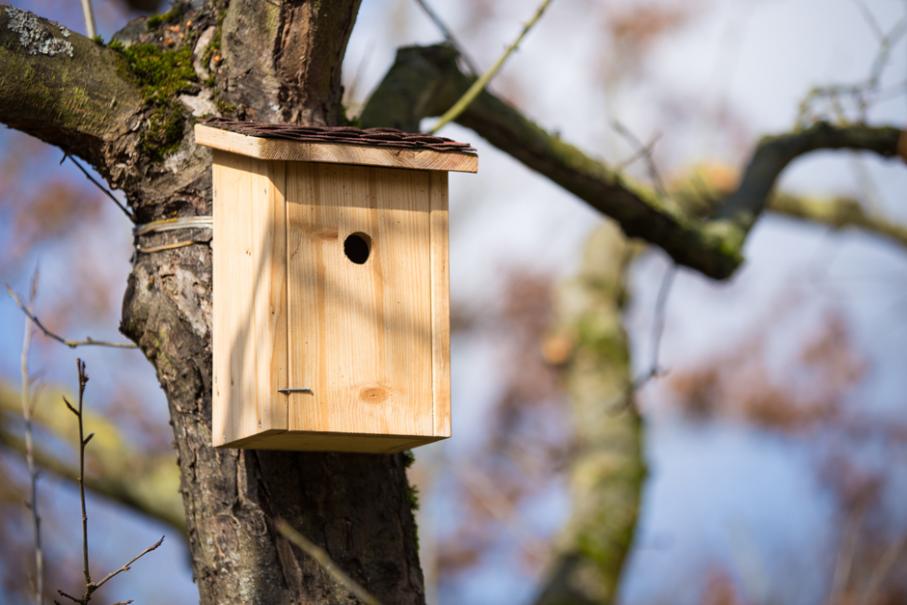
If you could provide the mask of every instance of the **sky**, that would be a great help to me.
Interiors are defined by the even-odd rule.
[[[694,17],[642,57],[614,55],[630,65],[612,65],[595,7],[621,7],[627,3],[556,0],[493,84],[528,115],[594,155],[611,160],[627,157],[633,149],[613,131],[616,119],[644,140],[659,135],[654,157],[668,176],[702,161],[741,164],[748,146],[761,134],[789,130],[795,122],[799,102],[811,85],[858,80],[867,74],[878,44],[857,3],[845,0],[694,0]],[[620,597],[623,604],[698,602],[701,579],[716,559],[733,570],[750,602],[819,603],[829,580],[813,563],[832,547],[833,503],[816,479],[814,455],[797,440],[734,422],[693,423],[671,414],[653,414],[649,421],[646,454],[653,473],[645,489],[641,525]],[[721,355],[751,334],[763,331],[774,304],[794,288],[803,296],[778,347],[791,346],[821,322],[823,309],[841,309],[872,369],[853,395],[867,413],[905,417],[903,298],[898,287],[907,275],[904,252],[856,233],[835,234],[771,217],[761,222],[746,246],[747,266],[726,285],[681,270],[671,294],[661,355],[666,368],[680,368]],[[451,287],[454,304],[479,314],[500,306],[503,273],[516,268],[562,280],[576,271],[582,241],[603,220],[584,204],[455,124],[442,134],[473,143],[480,152],[478,175],[451,174]],[[104,294],[113,312],[102,320],[76,324],[75,334],[117,339],[117,316],[132,249],[128,223],[113,206],[102,206],[98,215],[22,260],[22,266],[42,265],[42,299],[82,296],[70,270],[74,254],[122,287]],[[364,0],[345,61],[345,83],[362,97],[381,79],[399,45],[438,42],[438,33],[410,0]],[[493,373],[497,349],[492,335],[454,339],[452,357],[455,438],[417,450],[417,459],[467,461],[501,386]],[[902,165],[838,154],[820,154],[797,162],[783,177],[782,188],[814,194],[854,194],[865,190],[861,181],[867,173],[877,189],[872,202],[893,218],[907,222],[907,172]],[[432,593],[434,603],[529,603],[536,579],[516,561],[519,542],[502,529],[502,541],[474,572]],[[505,3],[433,3],[480,66],[490,65],[534,10],[535,2],[523,0]],[[165,555],[155,557],[122,581],[115,598],[153,594],[146,602],[193,602],[195,595],[184,550],[172,535]],[[140,386],[150,418],[166,423],[166,406],[150,367],[138,352],[85,351],[98,401],[115,396],[121,375]],[[656,294],[667,261],[660,252],[650,252],[634,268],[628,326],[638,369],[645,370]],[[98,527],[96,546],[111,563],[164,531],[94,498]],[[533,532],[550,536],[569,514],[569,499],[555,489],[531,504],[519,519]],[[0,302],[0,373],[7,379],[16,377],[22,317],[6,299]],[[35,363],[49,383],[71,384],[73,352],[44,342]],[[443,536],[446,504],[443,490],[423,496],[420,531]],[[82,31],[80,13],[46,0],[12,4],[54,16],[76,31]],[[904,14],[903,1],[872,0],[865,3],[884,30]],[[907,112],[903,95],[873,108],[872,121],[904,124]],[[74,493],[47,479],[46,506],[73,511]],[[896,84],[907,75],[907,53],[902,43],[891,56],[885,81]],[[58,166],[51,153],[45,170],[66,179],[82,179],[71,165]],[[122,15],[101,9],[98,30],[109,36]],[[655,383],[644,395],[656,407],[664,389]],[[9,226],[0,225],[0,240],[10,240]],[[4,133],[4,153],[11,153],[11,139]],[[22,292],[25,271],[13,283]]]

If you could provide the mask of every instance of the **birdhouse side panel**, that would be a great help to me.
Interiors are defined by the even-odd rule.
[[[430,231],[432,358],[433,428],[433,435],[444,438],[451,436],[450,371],[449,246],[448,202],[448,174],[444,172],[431,172],[430,177]]]
[[[267,162],[224,152],[215,152],[213,165],[214,231],[212,244],[213,252],[213,443],[223,445],[269,430],[287,430],[287,403],[276,390],[287,382],[286,287],[286,214],[284,196],[286,172],[284,162]]]
[[[310,390],[289,396],[289,426],[291,431],[410,436],[433,435],[431,221],[430,175],[427,171],[298,162],[288,163],[287,190],[288,251],[289,375],[291,386]]]

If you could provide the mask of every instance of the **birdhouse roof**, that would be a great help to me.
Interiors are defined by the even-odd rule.
[[[265,160],[302,161],[369,165],[414,169],[469,172],[477,172],[477,151],[468,144],[441,137],[386,128],[318,127],[305,127],[289,124],[274,124],[218,119],[195,125],[195,137],[198,144],[220,150]]]

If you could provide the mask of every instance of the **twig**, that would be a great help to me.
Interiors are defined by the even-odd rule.
[[[472,61],[446,24],[428,3],[426,0],[415,0],[416,3],[442,34],[446,42],[457,51],[459,56],[472,75],[478,75],[479,72],[474,62]]]
[[[43,601],[43,552],[41,538],[41,520],[38,508],[37,490],[38,472],[35,462],[33,438],[33,425],[32,418],[34,407],[34,400],[31,393],[30,378],[28,360],[32,336],[32,322],[26,318],[20,360],[21,390],[21,402],[22,412],[25,428],[25,438],[26,460],[30,486],[30,493],[26,505],[30,512],[32,518],[34,537],[35,573],[35,605],[41,605]],[[39,277],[39,272],[36,268],[32,276],[29,296],[29,300],[32,305],[36,297]]]
[[[656,299],[651,339],[652,355],[649,367],[645,372],[639,375],[627,384],[620,396],[604,408],[613,413],[621,412],[632,404],[634,394],[652,380],[666,375],[668,371],[660,366],[660,350],[666,319],[666,311],[669,298],[677,271],[677,265],[672,262],[667,269],[662,279]]]
[[[81,598],[75,597],[61,590],[57,591],[59,595],[81,605],[88,605],[94,593],[109,581],[121,573],[128,571],[135,562],[150,552],[158,548],[163,542],[163,536],[155,543],[145,549],[126,563],[97,582],[92,581],[90,569],[88,534],[88,521],[85,491],[85,450],[95,434],[90,433],[85,437],[84,430],[84,394],[89,378],[86,372],[85,363],[80,359],[76,360],[78,379],[78,406],[74,406],[63,396],[63,401],[66,406],[76,417],[78,421],[79,447],[79,482],[81,514],[83,567],[83,574],[84,584]]]
[[[282,519],[278,517],[275,521],[275,526],[278,532],[312,558],[341,584],[347,588],[354,596],[366,605],[380,605],[379,600],[337,566],[325,550],[313,543]]]
[[[92,585],[89,564],[88,522],[85,492],[85,449],[94,434],[90,434],[86,439],[84,435],[83,408],[84,402],[84,394],[88,379],[84,363],[81,359],[77,359],[78,387],[78,411],[74,410],[72,405],[64,398],[67,407],[76,414],[78,421],[79,445],[79,484],[81,515],[83,558],[83,571],[86,588],[84,600],[86,603],[90,598],[89,587]]]
[[[543,0],[529,21],[525,24],[516,39],[506,48],[504,52],[492,66],[474,82],[458,101],[446,112],[441,116],[430,132],[433,134],[437,132],[448,123],[454,120],[464,111],[495,76],[513,52],[517,49],[524,38],[541,17],[552,0]]]
[[[89,337],[82,340],[73,340],[67,339],[49,330],[33,312],[21,300],[14,290],[7,283],[6,288],[8,294],[19,308],[34,325],[39,328],[44,335],[70,348],[74,349],[81,346],[99,346],[124,349],[134,349],[138,347],[134,343],[122,342],[115,342],[99,340]]]
[[[164,535],[159,540],[153,544],[147,547],[119,568],[109,573],[109,574],[93,585],[95,590],[100,589],[105,584],[119,574],[130,570],[132,565],[144,556],[161,546],[164,540]]]
[[[867,113],[872,103],[882,100],[884,92],[880,89],[883,72],[889,63],[892,50],[907,32],[907,16],[903,17],[888,31],[884,32],[866,5],[858,0],[853,1],[867,23],[879,40],[879,46],[871,64],[868,76],[864,80],[851,84],[833,84],[811,88],[801,103],[797,123],[802,127],[812,118],[821,114],[813,106],[815,101],[825,99],[838,120],[845,123],[848,121],[842,99],[850,99],[857,111],[858,121],[865,122],[867,118]]]
[[[662,179],[653,156],[654,145],[660,137],[660,134],[656,134],[650,143],[645,144],[631,131],[618,120],[612,120],[612,126],[616,132],[637,148],[636,153],[631,157],[631,161],[640,158],[644,160],[657,195],[662,202],[667,202],[670,198]]]
[[[101,183],[83,166],[73,157],[65,152],[60,164],[68,159],[82,172],[85,177],[108,197],[127,217],[131,222],[135,223],[136,219],[132,212],[115,197],[114,194]]]
[[[655,317],[653,326],[651,346],[652,346],[651,373],[653,377],[663,373],[659,360],[661,343],[666,321],[666,311],[669,298],[677,271],[677,266],[672,262],[666,271],[663,277],[656,300],[655,313]]]
[[[91,0],[81,0],[86,29],[87,37],[92,38],[96,37],[96,27]]]

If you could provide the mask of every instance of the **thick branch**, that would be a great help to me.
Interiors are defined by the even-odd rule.
[[[626,400],[632,396],[628,343],[622,324],[622,310],[626,302],[624,275],[634,250],[613,224],[607,223],[593,233],[587,242],[580,274],[561,288],[558,295],[559,337],[572,344],[572,353],[565,369],[566,386],[570,399],[574,430],[574,454],[570,461],[569,472],[573,511],[560,541],[559,553],[550,568],[547,581],[536,602],[541,605],[613,603],[615,599],[624,562],[632,545],[646,472],[642,454],[643,424],[635,406]]]
[[[758,149],[739,191],[727,200],[728,209],[713,221],[701,221],[680,213],[665,205],[651,189],[635,182],[535,124],[511,105],[486,90],[458,117],[458,122],[471,129],[530,168],[544,175],[618,222],[627,235],[640,238],[661,247],[677,262],[714,278],[725,278],[732,274],[742,261],[742,246],[759,210],[763,207],[779,172],[797,156],[819,149],[864,149],[889,157],[899,154],[900,133],[897,129],[860,126],[837,128],[827,125],[819,125],[799,133],[767,139]],[[427,47],[407,47],[399,50],[395,62],[365,107],[361,119],[364,126],[384,125],[417,131],[422,118],[442,112],[465,91],[475,79],[458,69],[455,52],[450,47],[440,45]],[[751,208],[752,220],[747,220],[738,210],[742,206]]]
[[[826,123],[818,123],[812,127],[794,132],[764,138],[757,146],[746,168],[736,191],[729,195],[720,207],[719,216],[732,221],[746,232],[751,228],[767,204],[776,182],[782,171],[795,159],[812,151],[845,149],[871,152],[883,157],[894,157],[905,151],[899,147],[904,133],[899,129],[891,127],[873,127],[862,125],[836,127]]]
[[[815,224],[821,224],[837,229],[854,228],[870,234],[882,237],[907,250],[907,226],[889,220],[883,217],[866,212],[862,205],[856,200],[847,198],[820,199],[781,193],[772,196],[767,210],[773,213]]]
[[[86,486],[94,492],[150,518],[157,520],[185,533],[185,519],[179,493],[178,469],[171,454],[151,457],[129,446],[116,427],[98,415],[86,412],[86,423],[95,434],[92,441],[91,472],[86,478]],[[34,422],[39,431],[45,431],[63,439],[71,439],[74,428],[68,415],[58,414],[60,397],[58,392],[45,392],[36,403]],[[74,484],[78,483],[79,469],[76,463],[63,460],[48,447],[35,447],[35,459],[40,468]],[[0,386],[0,444],[15,451],[24,452],[24,441],[7,428],[4,413],[13,414],[18,408],[14,390]]]
[[[11,127],[28,133],[61,148],[66,152],[84,157],[95,165],[101,165],[102,148],[128,131],[133,118],[142,109],[142,99],[137,87],[123,76],[121,57],[115,52],[85,37],[25,11],[4,5],[0,10],[0,121]]]
[[[227,9],[223,24],[224,72],[226,86],[222,97],[239,107],[243,113],[257,120],[290,122],[310,125],[339,123],[342,118],[341,64],[359,7],[359,0],[331,0],[268,2],[257,0],[233,0]]]

